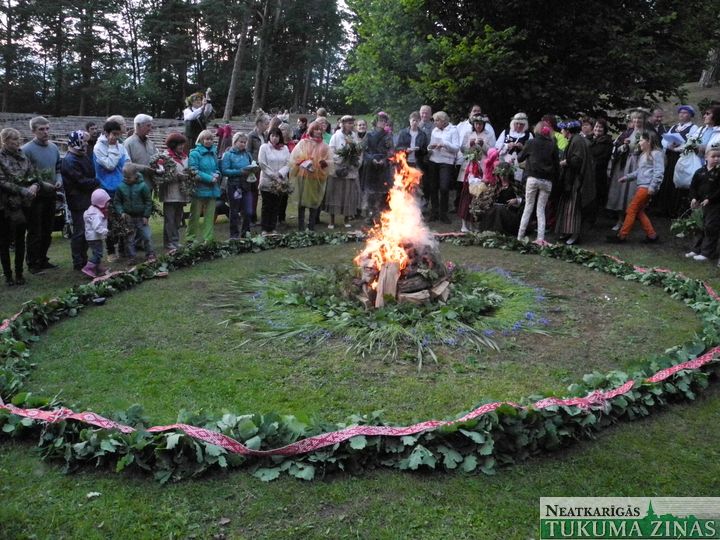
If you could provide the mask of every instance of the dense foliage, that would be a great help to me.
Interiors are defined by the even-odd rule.
[[[424,102],[465,117],[472,103],[479,101],[496,126],[504,127],[515,112],[522,109],[535,118],[546,113],[573,114],[648,104],[675,95],[683,82],[697,78],[715,37],[717,16],[709,3],[696,0],[685,2],[627,2],[623,0],[551,2],[513,0],[481,3],[465,0],[452,3],[440,0],[348,0],[348,4],[357,14],[358,46],[350,56],[351,73],[345,81],[352,102],[370,107],[381,106],[405,114]]]
[[[335,89],[342,70],[341,49],[346,38],[341,22],[343,15],[336,3],[310,0],[301,3],[284,0],[247,0],[227,2],[216,0],[122,0],[115,2],[104,0],[43,2],[35,0],[6,0],[0,6],[0,60],[2,111],[51,113],[55,115],[78,114],[83,115],[136,114],[140,109],[156,116],[173,117],[184,107],[184,98],[195,91],[212,87],[218,100],[214,107],[222,115],[234,65],[237,69],[237,91],[233,106],[235,113],[261,107],[303,108],[323,103],[333,107],[340,99]]]

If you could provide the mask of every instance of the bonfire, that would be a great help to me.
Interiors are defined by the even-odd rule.
[[[421,171],[408,166],[405,152],[397,152],[394,158],[395,166],[394,183],[388,195],[389,210],[382,213],[380,221],[370,232],[364,249],[353,261],[361,270],[359,300],[368,308],[382,308],[390,297],[401,302],[424,303],[435,300],[447,301],[450,291],[450,285],[448,271],[440,256],[437,242],[425,224],[416,192],[422,176]]]

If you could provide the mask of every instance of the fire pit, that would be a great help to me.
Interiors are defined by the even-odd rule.
[[[380,223],[371,230],[364,250],[353,261],[361,269],[358,298],[366,308],[382,308],[389,299],[419,304],[437,300],[446,302],[450,293],[450,284],[448,272],[442,260],[437,243],[422,219],[422,213],[416,193],[422,173],[407,164],[405,152],[398,152],[395,156],[396,169],[393,185],[388,196],[389,209],[381,215]]]

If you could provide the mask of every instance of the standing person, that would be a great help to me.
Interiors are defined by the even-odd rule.
[[[184,135],[178,132],[172,132],[166,137],[165,144],[168,156],[175,162],[176,173],[175,178],[160,185],[159,190],[159,197],[163,205],[163,243],[166,250],[170,251],[180,248],[180,227],[183,217],[184,207],[190,201],[190,197],[180,189],[180,184],[188,173],[187,169],[188,165],[187,140]]]
[[[276,233],[278,218],[281,206],[283,193],[287,193],[289,184],[288,175],[289,171],[288,164],[290,157],[290,152],[284,142],[282,131],[277,127],[270,129],[268,136],[268,142],[261,146],[258,161],[261,170],[259,184],[262,199],[261,222],[263,234]]]
[[[705,151],[706,165],[694,173],[690,188],[691,209],[701,208],[703,216],[703,227],[697,237],[692,250],[684,255],[688,258],[692,258],[697,261],[704,261],[717,257],[718,243],[720,235],[720,147],[710,146]]]
[[[664,157],[657,137],[654,131],[642,131],[639,144],[641,152],[636,169],[621,177],[618,181],[622,183],[635,181],[637,185],[636,192],[627,210],[624,222],[618,234],[606,237],[608,242],[617,243],[625,242],[638,218],[646,235],[645,243],[657,242],[658,237],[652,224],[645,211],[650,199],[658,190],[663,181],[664,169]]]
[[[458,210],[458,215],[461,219],[461,232],[469,232],[468,224],[472,217],[470,210],[472,198],[470,191],[470,176],[482,177],[482,164],[486,157],[489,149],[493,148],[495,143],[494,135],[485,130],[487,117],[476,116],[471,119],[472,130],[464,134],[461,145],[461,153],[462,159],[457,181],[461,183],[460,194],[457,206]]]
[[[132,163],[139,166],[139,171],[149,183],[151,182],[155,172],[150,166],[150,160],[158,153],[155,146],[149,135],[153,128],[153,118],[146,114],[138,114],[134,119],[134,133],[125,140],[123,144],[129,159]]]
[[[312,231],[317,223],[321,205],[325,194],[327,177],[334,172],[332,150],[323,140],[324,123],[315,121],[308,128],[309,137],[301,140],[294,149],[290,157],[290,175],[296,182],[298,194],[298,230],[303,231],[305,227],[305,209],[309,208],[308,229]]]
[[[289,197],[289,192],[280,193],[280,200],[278,214],[278,226],[286,226],[286,216]],[[280,127],[284,140],[289,152],[292,153],[299,140],[294,140],[292,136],[290,127],[288,123],[283,123]]]
[[[90,137],[89,133],[82,131],[75,131],[69,134],[68,143],[68,151],[61,162],[61,172],[67,204],[71,215],[72,223],[71,250],[73,268],[78,271],[82,271],[88,260],[88,246],[85,235],[84,224],[84,213],[91,205],[91,193],[101,185],[96,178],[92,159],[88,153],[88,141]]]
[[[360,204],[359,169],[361,159],[360,142],[354,131],[355,120],[352,116],[346,115],[341,118],[341,129],[334,133],[329,144],[333,152],[335,163],[335,173],[328,178],[326,197],[326,210],[330,215],[329,229],[335,229],[335,216],[340,213],[344,218],[344,227],[351,228],[350,220],[355,216],[357,208]]]
[[[663,124],[664,116],[664,110],[660,107],[656,107],[652,110],[648,121],[649,125],[648,128],[654,130],[658,136],[658,139],[661,140],[662,135],[668,131],[667,127]]]
[[[114,120],[107,120],[103,126],[103,134],[99,137],[94,149],[95,174],[102,187],[112,199],[122,180],[122,173],[123,167],[128,158],[126,151],[120,140],[122,136],[122,124]],[[124,241],[108,233],[106,240],[109,262],[116,256],[116,244],[120,243],[120,252],[124,249]],[[115,219],[113,215],[108,216],[109,229],[113,228]]]
[[[126,247],[126,256],[131,259],[136,258],[136,239],[140,239],[148,262],[155,261],[155,256],[149,224],[149,220],[153,206],[151,189],[141,176],[142,167],[128,162],[123,166],[123,181],[118,188],[113,199],[113,204],[118,215],[122,215],[129,223],[130,229],[125,243]]]
[[[473,122],[473,118],[482,117],[482,108],[478,103],[474,103],[471,108],[467,118],[457,125],[458,134],[461,142],[463,141],[465,136],[473,131],[474,131]],[[489,118],[485,117],[484,129],[487,133],[488,139],[491,138],[494,142],[496,139],[494,129],[489,122]]]
[[[13,128],[4,128],[0,133],[0,141],[2,145],[0,152],[0,261],[7,286],[26,284],[23,275],[24,268],[26,226],[32,202],[41,191],[54,192],[54,188],[39,181],[35,176],[35,167],[20,148],[20,132]],[[14,243],[15,258],[14,263],[15,276],[13,277],[10,255],[10,243]]]
[[[704,157],[707,149],[711,144],[715,140],[720,136],[720,106],[716,106],[708,109],[703,113],[703,125],[696,131],[695,136],[698,142],[698,145],[695,151],[702,157]]]
[[[266,134],[269,124],[269,120],[265,114],[261,114],[256,118],[255,127],[248,135],[247,150],[252,156],[253,162],[257,163],[258,160],[260,147],[267,142]],[[257,222],[257,208],[259,195],[257,182],[251,185],[252,211],[251,226],[255,226]]]
[[[432,108],[428,105],[422,105],[419,110],[420,115],[421,119],[418,127],[424,131],[429,142],[432,135],[432,132],[435,126],[433,118]]]
[[[293,134],[292,138],[297,141],[298,141],[304,136],[307,131],[308,123],[308,119],[304,116],[300,116],[297,120],[296,124],[296,128],[293,130]]]
[[[385,113],[379,112],[373,122],[373,131],[369,132],[362,141],[363,154],[362,177],[361,187],[365,191],[367,200],[367,214],[369,222],[379,218],[387,203],[387,194],[390,188],[390,164],[389,159],[393,152],[392,136],[385,129],[388,118]]]
[[[635,193],[636,184],[632,182],[621,183],[617,181],[620,177],[637,168],[637,162],[639,158],[639,140],[645,124],[644,115],[641,111],[634,111],[630,114],[628,128],[616,138],[614,145],[606,208],[617,213],[617,221],[612,230],[617,231],[621,228],[626,210]]]
[[[455,161],[460,145],[459,135],[456,128],[450,124],[448,115],[443,111],[438,111],[433,116],[435,124],[428,146],[429,153],[428,174],[428,180],[427,184],[431,209],[430,220],[439,220],[447,224],[452,223],[448,214],[449,206],[449,193],[455,174]]]
[[[88,121],[85,125],[85,130],[88,134],[87,144],[87,148],[86,152],[88,156],[92,158],[93,154],[94,146],[98,139],[101,133],[101,129],[100,129],[95,121]]]
[[[189,154],[188,167],[194,169],[197,173],[199,182],[194,191],[191,201],[191,212],[190,221],[187,232],[187,242],[195,242],[197,238],[202,242],[211,242],[214,238],[214,220],[216,204],[216,199],[221,195],[219,184],[221,176],[218,165],[217,150],[214,144],[214,134],[209,130],[204,130],[198,136],[195,147]],[[204,215],[202,226],[200,224],[200,214]]]
[[[187,108],[183,112],[183,118],[185,126],[185,136],[188,141],[196,141],[200,133],[206,129],[209,121],[214,112],[212,104],[204,93],[200,92],[195,92],[186,99]]]
[[[518,112],[512,119],[509,128],[503,131],[497,139],[495,146],[500,152],[500,156],[502,161],[509,163],[515,167],[515,180],[519,182],[522,181],[523,173],[522,169],[518,166],[517,158],[526,143],[532,138],[532,134],[529,129],[528,116],[523,112]]]
[[[50,186],[54,186],[54,190],[47,189],[40,192],[33,200],[29,210],[27,226],[27,263],[30,273],[34,274],[44,270],[57,268],[57,265],[50,262],[47,256],[51,243],[55,212],[56,198],[56,191],[62,188],[62,177],[60,172],[61,162],[60,153],[56,145],[49,140],[50,124],[45,117],[36,117],[30,120],[30,128],[34,136],[33,140],[22,146],[22,151],[33,164],[38,173],[46,173],[48,178],[42,181]]]
[[[561,240],[565,239],[567,245],[575,245],[579,240],[581,231],[583,210],[591,204],[595,198],[594,167],[588,141],[583,137],[579,135],[581,127],[580,121],[573,120],[560,125],[563,131],[563,135],[568,139],[569,143],[564,155],[564,159],[560,163],[561,168],[560,177],[560,186],[562,190],[558,206],[556,230]]]
[[[668,134],[678,134],[684,142],[670,142],[664,137],[661,144],[665,151],[666,162],[665,167],[665,176],[653,203],[655,210],[662,215],[675,218],[683,206],[680,202],[680,192],[673,182],[675,167],[684,149],[689,137],[694,137],[699,129],[693,122],[696,112],[691,105],[680,105],[677,110],[678,122],[669,129]],[[686,193],[686,190],[681,190]]]
[[[536,216],[537,220],[537,236],[535,242],[541,245],[545,244],[545,231],[546,221],[545,208],[552,191],[553,183],[557,181],[560,168],[558,149],[549,124],[541,120],[535,127],[535,137],[528,141],[518,157],[520,163],[527,161],[525,168],[527,177],[525,197],[526,201],[517,234],[518,240],[523,241],[527,240],[525,235],[537,200]]]
[[[218,158],[221,159],[227,149],[229,149],[232,145],[232,128],[228,120],[224,125],[217,128],[218,146]]]
[[[251,184],[247,182],[248,175],[253,172],[252,163],[252,157],[246,148],[248,138],[244,133],[238,132],[233,136],[232,147],[226,151],[222,158],[221,166],[222,173],[228,178],[226,192],[229,207],[230,239],[244,238],[249,232],[253,209],[252,189]]]
[[[103,242],[107,237],[109,231],[108,222],[108,213],[111,199],[108,193],[102,189],[96,189],[91,195],[91,206],[83,213],[86,240],[91,250],[91,255],[86,265],[82,268],[82,272],[89,277],[94,278],[104,275],[107,272],[102,268]]]
[[[608,133],[608,127],[607,122],[603,119],[598,119],[593,127],[593,136],[591,140],[590,148],[595,166],[596,202],[594,212],[596,218],[600,209],[604,208],[607,201],[608,187],[608,164],[613,151],[613,143],[612,139]]]
[[[427,147],[429,139],[423,130],[419,127],[421,118],[419,112],[415,111],[409,115],[409,127],[402,129],[398,136],[398,141],[396,147],[397,150],[405,150],[407,153],[407,160],[408,164],[416,168],[421,169],[424,167],[424,163],[427,152]]]
[[[361,140],[366,136],[367,132],[367,121],[363,119],[359,119],[357,123],[357,135],[359,140]]]

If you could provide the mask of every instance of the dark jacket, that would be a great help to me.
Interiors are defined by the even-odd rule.
[[[565,159],[567,164],[563,169],[561,173],[561,179],[563,190],[567,193],[579,193],[579,196],[582,208],[586,208],[589,204],[593,202],[596,196],[595,173],[595,165],[590,150],[589,141],[578,134],[573,134],[565,152]]]
[[[142,217],[149,218],[153,208],[151,192],[146,182],[140,177],[131,183],[126,179],[122,182],[115,193],[113,200],[113,204],[117,212],[120,214],[126,213],[132,217]]]
[[[420,164],[424,163],[427,155],[427,146],[429,142],[427,135],[422,129],[418,128],[418,133],[416,137],[415,146],[419,149],[415,152],[416,162]],[[399,132],[396,148],[398,150],[404,150],[410,147],[412,138],[409,128],[404,128]]]
[[[75,212],[83,212],[89,208],[91,195],[94,190],[100,187],[99,181],[95,178],[95,169],[91,158],[87,155],[78,155],[71,152],[67,152],[61,163],[61,172],[66,199],[69,209]]]
[[[539,135],[527,141],[518,157],[519,162],[527,161],[525,168],[525,172],[526,176],[532,176],[539,179],[548,180],[554,182],[557,180],[559,172],[559,156],[557,147],[554,139],[548,136]]]
[[[257,131],[257,129],[253,129],[248,135],[248,139],[246,147],[246,151],[249,152],[252,157],[253,161],[257,162],[260,148],[266,141]]]
[[[692,179],[689,191],[690,198],[701,202],[707,198],[709,201],[709,205],[720,204],[720,168],[716,167],[710,171],[704,166],[695,172]]]

